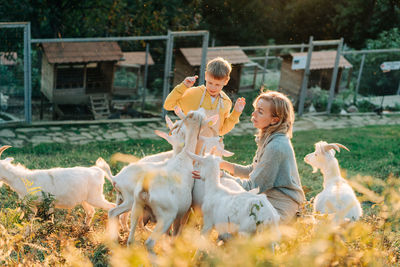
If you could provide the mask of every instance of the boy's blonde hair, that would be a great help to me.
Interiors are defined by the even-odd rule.
[[[271,104],[271,111],[272,116],[279,118],[279,122],[259,130],[257,136],[260,140],[264,135],[270,135],[274,133],[282,133],[287,134],[289,138],[292,138],[292,131],[295,117],[294,110],[292,103],[285,95],[279,92],[274,91],[270,91],[262,92],[261,90],[261,94],[254,100],[253,104],[254,108],[256,104],[261,98]]]
[[[210,75],[219,80],[222,79],[229,77],[230,73],[232,69],[231,64],[226,60],[221,57],[218,57],[211,60],[207,63],[206,70]]]

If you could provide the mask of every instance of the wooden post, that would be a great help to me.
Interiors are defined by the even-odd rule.
[[[363,69],[365,60],[366,54],[362,54],[362,58],[359,71],[356,85],[354,99],[354,104],[356,104],[357,100],[357,96],[359,91],[359,87],[361,79]]]
[[[330,115],[333,99],[334,99],[335,91],[336,84],[339,66],[340,59],[341,55],[341,52],[343,44],[343,38],[341,38],[339,43],[338,45],[336,57],[331,81],[329,98],[326,112]]]
[[[145,68],[144,77],[143,86],[142,103],[142,112],[144,112],[145,104],[146,95],[147,85],[148,68],[148,64],[149,48],[149,43],[146,43],[146,47],[145,62]]]
[[[264,66],[262,79],[261,86],[265,85],[264,84],[265,79],[265,75],[267,71],[268,60],[269,52],[270,49],[268,47],[266,50],[264,62]]]

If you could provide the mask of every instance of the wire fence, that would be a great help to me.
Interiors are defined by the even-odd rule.
[[[249,96],[248,103],[256,96],[261,88],[281,91],[291,98],[299,115],[310,112],[338,113],[360,103],[370,102],[369,111],[373,110],[384,95],[395,95],[400,93],[400,70],[382,71],[381,63],[400,61],[399,49],[368,51],[349,51],[342,48],[344,39],[336,40],[316,41],[311,37],[308,44],[298,44],[251,46],[208,47],[208,31],[170,32],[166,35],[150,36],[93,38],[42,39],[30,39],[29,23],[21,24],[1,23],[0,28],[0,123],[63,120],[116,119],[156,117],[166,113],[162,108],[164,100],[172,88],[183,80],[185,76],[199,75],[198,84],[204,84],[204,76],[206,61],[216,56],[223,56],[233,63],[233,70],[226,90],[233,100],[242,95]],[[400,104],[396,98],[387,97],[386,103],[393,107]],[[247,105],[249,114],[252,106]],[[361,111],[368,111],[365,107]]]
[[[25,36],[27,32],[26,25],[22,24],[0,24],[0,123],[4,123],[14,121],[24,121],[27,116],[29,118],[25,104],[28,100],[27,89],[26,73],[27,67],[26,57],[27,52],[24,43]]]

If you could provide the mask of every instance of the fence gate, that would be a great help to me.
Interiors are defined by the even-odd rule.
[[[30,33],[30,22],[22,22],[20,23],[0,23],[0,125],[4,125],[17,122],[30,123],[32,119],[31,112],[31,78]]]

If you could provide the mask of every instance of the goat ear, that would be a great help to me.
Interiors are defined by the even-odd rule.
[[[215,115],[214,115],[210,117],[208,117],[205,121],[206,124],[209,124],[210,122],[210,126],[214,126],[217,122],[219,118],[219,115],[217,114]]]
[[[222,156],[226,157],[230,157],[234,155],[234,153],[226,150],[224,149],[223,148],[222,155]]]
[[[167,124],[167,126],[171,131],[173,127],[173,122],[172,121],[167,114],[166,116],[165,114],[165,120]]]
[[[156,132],[154,133],[164,139],[170,143],[171,143],[171,139],[169,135],[167,133],[157,130],[153,131]]]
[[[202,162],[203,161],[203,157],[200,156],[193,153],[189,151],[186,151],[187,155],[193,160],[198,162]]]
[[[179,106],[175,106],[174,111],[177,116],[182,120],[186,117],[185,116],[182,110]]]

